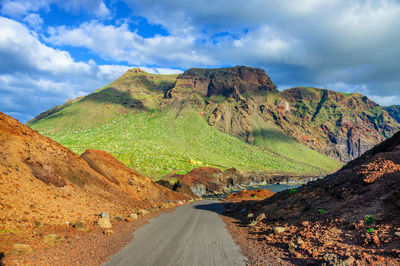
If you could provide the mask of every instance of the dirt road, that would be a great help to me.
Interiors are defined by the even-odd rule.
[[[224,223],[217,213],[223,212],[223,205],[217,201],[205,200],[188,205],[179,207],[174,212],[163,214],[154,219],[148,224],[136,231],[134,239],[123,249],[112,257],[105,265],[174,265],[203,265],[207,266],[216,265],[245,265],[245,257],[240,253],[240,249],[235,243],[226,228]]]

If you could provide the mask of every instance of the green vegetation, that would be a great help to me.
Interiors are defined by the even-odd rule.
[[[365,232],[370,234],[374,232],[374,229],[372,228],[368,228],[370,229],[366,230],[367,231]]]
[[[297,191],[297,189],[293,188],[289,190],[289,194],[292,195],[294,195]]]
[[[31,126],[36,130],[62,144],[79,154],[90,148],[104,150],[109,152],[128,166],[150,176],[155,177],[167,174],[174,170],[189,171],[198,165],[191,161],[202,161],[205,165],[217,167],[224,169],[234,167],[245,170],[279,172],[314,173],[320,171],[327,170],[295,161],[249,144],[209,126],[199,114],[191,109],[182,110],[178,116],[174,111],[164,112],[138,112],[134,114],[125,114],[113,115],[113,121],[109,117],[107,123],[100,124],[93,121],[90,123],[99,125],[94,127],[80,128],[85,119],[84,112],[76,112],[80,108],[87,108],[86,104],[78,103],[70,107],[66,108],[55,115],[51,116]]]
[[[322,209],[318,209],[318,212],[321,214],[325,214],[326,212],[326,210],[325,210],[321,208]]]
[[[345,97],[349,97],[353,95],[355,93],[348,93],[342,92],[341,94],[345,96]]]
[[[373,224],[375,222],[374,217],[373,215],[366,215],[364,219],[364,222],[369,225],[369,224]]]
[[[342,165],[337,161],[330,159],[323,155],[301,144],[294,139],[284,134],[275,127],[275,126],[271,124],[266,127],[262,127],[257,130],[252,132],[253,134],[254,140],[252,144],[273,152],[279,155],[282,155],[290,159],[315,166],[321,169],[326,171],[330,171],[338,168]]]

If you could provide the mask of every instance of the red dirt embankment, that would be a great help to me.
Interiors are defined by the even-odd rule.
[[[61,145],[42,135],[12,118],[0,112],[0,252],[5,252],[6,258],[10,251],[13,238],[20,238],[26,232],[32,232],[38,227],[67,226],[72,223],[81,222],[92,227],[101,212],[107,212],[111,217],[119,215],[123,219],[134,213],[144,209],[150,211],[166,207],[169,201],[183,200],[190,199],[187,195],[171,191],[157,184],[127,167],[106,152],[93,150],[86,151],[81,157]]]
[[[239,218],[244,224],[249,224],[248,213],[255,213],[254,217],[263,217],[259,223],[244,229],[236,226],[231,218],[227,218],[229,227],[253,263],[263,263],[271,259],[266,257],[272,254],[282,262],[307,263],[348,263],[390,265],[400,265],[400,132],[389,139],[376,146],[362,156],[349,163],[339,171],[320,180],[312,182],[300,188],[294,193],[284,191],[276,194],[272,197],[259,202],[252,202],[232,203],[227,205],[228,211],[227,216]],[[283,231],[275,227],[283,227]]]
[[[227,198],[224,199],[233,200],[243,200],[248,199],[246,200],[252,199],[252,200],[256,199],[261,200],[268,198],[274,195],[275,193],[267,189],[258,189],[256,190],[243,190],[236,193],[232,193],[225,197]]]

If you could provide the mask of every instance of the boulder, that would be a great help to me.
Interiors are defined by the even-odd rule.
[[[257,216],[256,221],[259,222],[266,218],[266,215],[263,213],[261,213],[261,214]]]
[[[132,213],[129,217],[133,220],[134,220],[138,219],[138,215],[136,213]]]
[[[123,221],[123,218],[119,216],[114,216],[113,219],[114,221],[121,222]]]
[[[101,218],[105,218],[110,219],[110,217],[108,213],[106,212],[101,212],[100,215]]]
[[[13,245],[11,252],[12,254],[23,255],[29,254],[33,252],[33,251],[32,247],[26,244],[23,244],[17,243]]]
[[[78,222],[74,224],[73,227],[78,231],[87,232],[89,229],[88,225],[85,224],[81,222]]]
[[[275,234],[279,234],[284,232],[286,230],[285,227],[274,227],[273,230]]]
[[[56,245],[58,241],[59,241],[63,238],[62,237],[56,234],[50,234],[43,236],[43,239],[42,239],[44,243],[51,245]]]
[[[105,229],[107,229],[112,228],[112,224],[110,222],[108,218],[99,218],[97,222],[97,225],[102,228]]]

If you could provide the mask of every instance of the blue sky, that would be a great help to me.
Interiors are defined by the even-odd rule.
[[[1,0],[0,5],[0,110],[24,122],[42,112],[71,98],[87,94],[112,81],[132,67],[140,67],[149,72],[158,73],[179,73],[190,67],[214,67],[244,65],[263,68],[280,89],[298,86],[315,86],[346,92],[358,92],[363,93],[382,105],[400,104],[400,2],[396,0],[287,0],[199,0],[195,1],[173,0],[68,0]]]

